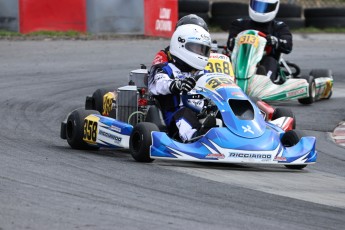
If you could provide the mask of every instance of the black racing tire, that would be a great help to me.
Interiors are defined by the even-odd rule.
[[[308,8],[304,9],[304,14],[305,18],[316,18],[335,17],[345,17],[345,8],[324,7],[323,7],[321,8]]]
[[[315,17],[305,18],[305,23],[306,27],[325,28],[341,28],[345,27],[345,16],[341,17]]]
[[[230,27],[232,22],[242,17],[240,16],[233,16],[227,15],[229,16],[213,16],[211,19],[211,24],[214,26],[219,26],[222,30],[227,31],[229,31]]]
[[[92,96],[93,100],[93,109],[97,111],[101,114],[103,113],[103,98],[106,93],[108,93],[108,90],[104,88],[99,88],[94,92]]]
[[[210,8],[210,5],[208,0],[179,0],[178,3],[178,8],[179,12],[185,12],[189,14],[192,13],[196,14],[201,13],[208,13]]]
[[[293,129],[297,128],[296,127],[296,119],[294,114],[290,108],[276,108],[273,113],[272,117],[272,121],[273,120],[283,117],[292,117],[294,120],[293,125]]]
[[[315,101],[316,91],[316,86],[315,81],[313,76],[303,76],[300,78],[303,78],[307,80],[309,85],[308,89],[309,91],[309,97],[303,98],[298,99],[299,103],[307,105],[311,104]]]
[[[90,145],[83,141],[84,131],[84,120],[88,115],[93,114],[99,114],[99,112],[94,110],[85,110],[84,108],[80,108],[75,110],[70,113],[67,119],[66,126],[66,138],[69,145],[74,149],[92,150],[96,150],[100,148],[99,147]]]
[[[302,18],[302,7],[298,5],[293,4],[281,3],[280,4],[279,9],[277,14],[277,18]]]
[[[152,139],[151,135],[152,131],[159,131],[159,130],[158,126],[152,123],[148,122],[140,122],[134,127],[130,136],[130,141],[129,145],[131,154],[134,159],[135,160],[139,162],[151,162],[154,160],[150,158],[150,147],[152,143]]]
[[[285,23],[289,28],[290,29],[300,29],[305,27],[305,19],[301,18],[277,18],[278,21],[281,21]]]
[[[333,74],[331,69],[313,69],[309,72],[311,73],[309,74],[315,78],[325,77],[329,78],[333,78]],[[330,94],[324,99],[330,99],[333,93],[333,90],[331,90]]]
[[[332,97],[333,91],[332,89],[328,97],[324,98],[326,99],[330,99]]]
[[[310,75],[314,77],[314,78],[318,78],[323,77],[333,78],[332,71],[331,69],[313,69],[310,71]]]
[[[290,130],[284,134],[281,140],[282,144],[286,147],[291,147],[297,144],[303,136],[305,136],[303,132],[299,130]],[[304,168],[308,165],[304,164],[302,165],[285,165],[286,168],[291,169],[297,169],[299,170]]]
[[[209,24],[210,19],[208,13],[195,13],[195,14],[204,20],[206,24]],[[188,12],[179,12],[178,16],[179,18],[180,19],[185,16],[191,14]]]
[[[248,16],[248,5],[247,3],[229,2],[213,2],[211,6],[211,14],[213,19],[213,17],[226,16],[234,16],[238,18],[245,16]]]

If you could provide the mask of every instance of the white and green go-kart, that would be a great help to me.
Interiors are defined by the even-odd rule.
[[[231,57],[232,64],[237,84],[247,95],[259,98],[266,101],[297,100],[303,104],[310,104],[317,100],[324,99],[328,99],[332,96],[333,82],[332,71],[328,69],[315,69],[311,70],[308,76],[301,76],[299,67],[297,65],[284,61],[282,57],[279,62],[278,81],[275,82],[265,75],[260,74],[258,70],[259,63],[264,55],[266,55],[266,41],[265,36],[262,32],[254,30],[247,30],[240,33],[235,40],[235,45]]]

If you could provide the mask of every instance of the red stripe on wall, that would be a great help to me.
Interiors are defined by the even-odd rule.
[[[85,32],[86,30],[86,5],[85,0],[19,0],[20,33],[28,33],[36,31],[67,31],[72,30],[76,31]]]

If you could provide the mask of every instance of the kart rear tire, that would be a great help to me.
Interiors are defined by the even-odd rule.
[[[93,100],[93,109],[98,111],[101,115],[103,112],[103,98],[106,93],[109,91],[104,88],[100,88],[95,91],[92,96]]]
[[[296,127],[296,119],[294,114],[291,109],[287,108],[276,108],[274,111],[272,116],[272,120],[273,120],[283,117],[292,117],[294,120],[293,125],[293,129],[297,128]]]
[[[319,78],[324,77],[333,79],[333,74],[331,69],[313,69],[310,71],[310,75],[314,77],[315,78]],[[324,98],[326,99],[330,99],[333,93],[333,91],[332,89],[328,97]]]
[[[130,140],[129,145],[131,154],[134,159],[135,160],[139,162],[151,162],[154,160],[150,158],[150,147],[152,142],[152,138],[151,135],[152,131],[159,131],[159,130],[158,126],[150,122],[140,122],[134,127],[132,132],[130,136]]]
[[[328,69],[313,69],[311,70],[309,75],[313,76],[315,78],[325,77],[329,78],[333,78],[332,74],[332,70]]]
[[[309,89],[309,96],[305,98],[298,99],[299,103],[304,104],[306,105],[311,104],[315,101],[316,91],[316,86],[315,81],[313,76],[310,76],[306,77],[300,77],[307,80],[309,84],[308,91]]]
[[[297,144],[303,136],[305,136],[303,132],[299,130],[289,130],[291,131],[287,131],[283,136],[281,140],[282,144],[286,147],[291,147]],[[299,170],[304,168],[308,165],[304,164],[302,165],[285,165],[286,168],[291,169],[297,169]]]
[[[74,149],[91,150],[95,150],[99,149],[99,147],[90,145],[83,141],[84,131],[84,118],[91,114],[99,114],[99,112],[94,110],[85,110],[84,108],[80,108],[75,110],[70,113],[67,119],[66,126],[66,138],[69,145]]]

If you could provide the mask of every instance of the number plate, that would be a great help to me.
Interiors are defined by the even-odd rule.
[[[259,41],[258,37],[254,35],[246,34],[248,35],[244,35],[240,37],[239,42],[238,40],[239,45],[244,44],[248,44],[252,45],[256,48],[258,47]]]
[[[83,140],[91,144],[95,144],[97,139],[98,128],[98,124],[99,118],[93,115],[88,115],[84,120],[84,133]]]
[[[204,68],[207,70],[214,73],[222,73],[226,74],[230,76],[233,81],[234,77],[234,74],[231,63],[227,60],[220,57],[214,56],[215,55],[211,56],[208,61],[207,66]]]

